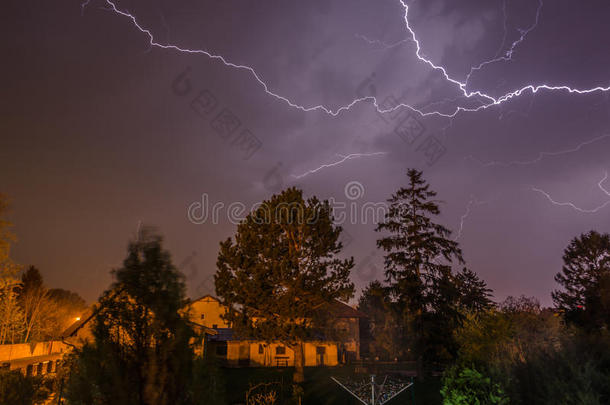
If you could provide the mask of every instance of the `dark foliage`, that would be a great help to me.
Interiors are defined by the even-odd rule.
[[[451,271],[454,263],[463,263],[462,253],[457,243],[450,238],[451,231],[433,220],[440,212],[436,194],[424,180],[420,171],[409,169],[407,187],[401,188],[388,200],[390,207],[384,221],[375,229],[384,235],[376,244],[385,251],[385,274],[398,327],[401,343],[401,357],[409,357],[414,351],[421,366],[424,359],[430,367],[439,362],[446,363],[456,355],[457,346],[453,339],[453,332],[461,323],[464,311],[479,311],[490,307],[489,292],[484,283],[472,271],[465,269],[456,275]]]
[[[499,384],[493,381],[491,377],[479,371],[474,367],[463,367],[455,366],[447,370],[443,379],[443,386],[440,393],[443,397],[443,405],[507,405],[509,401],[508,397]]]
[[[45,380],[39,376],[24,376],[20,371],[0,371],[0,405],[32,405],[44,402],[48,398],[50,393],[49,386],[50,381]]]
[[[591,231],[572,240],[569,246],[565,249],[563,258],[564,264],[562,271],[556,275],[555,279],[564,289],[552,292],[553,299],[557,308],[565,312],[565,318],[567,322],[590,330],[608,329],[610,325],[610,234],[601,234],[595,231]]]
[[[543,405],[600,405],[610,403],[610,340],[608,336],[597,336],[575,335],[566,338],[560,347],[534,351],[528,353],[526,360],[515,365],[511,379],[510,390],[512,403],[518,405],[538,404]]]
[[[215,276],[216,290],[224,305],[232,310],[226,315],[238,335],[266,341],[280,341],[295,350],[295,381],[303,380],[302,341],[324,334],[328,337],[332,334],[330,311],[331,306],[336,298],[346,300],[353,295],[353,285],[349,280],[350,270],[353,266],[353,259],[343,260],[337,257],[343,246],[339,240],[341,228],[334,225],[329,204],[314,198],[304,201],[301,190],[290,188],[264,202],[239,225],[234,240],[228,239],[221,243],[217,262],[218,270]]]
[[[160,237],[144,230],[136,240],[130,243],[123,267],[113,272],[116,282],[100,298],[94,322],[93,333],[94,340],[83,347],[75,361],[68,389],[68,397],[73,404],[108,404],[175,405],[196,403],[191,390],[193,355],[189,342],[193,334],[183,309],[186,303],[183,280],[181,275],[172,264],[169,253],[162,249]]]
[[[379,281],[373,281],[364,289],[359,299],[358,309],[369,317],[362,320],[364,327],[361,333],[361,352],[368,353],[371,358],[383,360],[393,360],[396,355],[400,352],[401,337],[400,326],[397,322],[396,306],[392,303],[389,289],[381,284]]]

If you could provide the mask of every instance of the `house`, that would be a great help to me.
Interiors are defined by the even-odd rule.
[[[279,342],[265,342],[256,340],[240,339],[234,334],[230,324],[222,318],[228,309],[216,297],[206,295],[190,302],[187,308],[191,326],[201,339],[192,339],[193,348],[196,354],[216,357],[224,361],[228,366],[241,367],[277,367],[294,365],[294,352],[287,346]],[[334,366],[360,359],[360,322],[366,315],[344,303],[335,301],[330,310],[334,320],[334,328],[343,337],[341,341],[322,339],[304,341],[304,354],[305,366]],[[92,339],[91,328],[93,319],[100,309],[97,305],[88,310],[62,334],[62,340],[69,344],[79,346]]]
[[[78,347],[93,339],[92,328],[94,319],[101,309],[100,305],[93,305],[77,318],[75,322],[66,329],[61,335],[61,341],[71,346]],[[191,339],[191,344],[195,353],[199,355],[205,354],[206,347],[205,347],[208,337],[219,333],[215,330],[206,326],[201,322],[197,322],[197,320],[192,320],[189,324],[196,334],[200,339],[195,338]]]
[[[48,341],[44,342],[0,345],[0,370],[19,370],[26,376],[51,374],[56,372],[59,365],[64,354],[70,350],[70,347],[61,341]]]
[[[209,347],[206,354],[214,356],[226,361],[226,365],[240,367],[269,367],[294,366],[294,353],[290,348],[279,342],[272,343],[246,339],[239,339],[235,336],[231,327],[222,317],[227,310],[216,297],[206,295],[190,302],[190,313],[191,321],[199,323],[208,328],[212,328],[218,334],[208,336],[207,340]],[[367,316],[348,305],[336,300],[331,309],[335,321],[334,328],[344,336],[343,341],[321,340],[313,340],[304,342],[304,354],[305,366],[334,366],[351,361],[360,359],[360,320]]]

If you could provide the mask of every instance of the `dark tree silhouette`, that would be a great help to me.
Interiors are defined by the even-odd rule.
[[[93,340],[82,348],[72,370],[67,397],[71,404],[108,404],[175,405],[196,403],[191,396],[190,384],[194,356],[188,340],[194,335],[183,309],[186,303],[183,278],[172,263],[168,252],[163,250],[161,237],[147,230],[143,230],[137,239],[129,244],[127,257],[122,268],[113,271],[116,282],[100,298],[93,326]]]
[[[439,334],[447,336],[446,331],[438,330],[445,318],[456,314],[454,306],[458,293],[451,272],[451,264],[453,260],[463,264],[462,253],[457,242],[449,239],[452,231],[432,220],[440,213],[438,202],[433,199],[436,195],[422,177],[422,172],[410,168],[407,173],[409,184],[400,189],[388,200],[390,206],[383,223],[379,224],[376,230],[385,234],[376,244],[385,251],[385,272],[386,280],[401,312],[399,322],[402,326],[405,341],[410,341],[412,347],[417,355],[419,376],[423,374],[423,359],[431,347],[437,345]]]
[[[463,268],[462,271],[456,274],[455,278],[459,291],[459,297],[460,305],[463,311],[476,313],[486,311],[494,306],[493,302],[490,298],[492,293],[492,290],[488,288],[484,280],[480,279],[475,272],[467,268]]]
[[[234,240],[230,238],[221,243],[217,264],[218,270],[215,276],[216,291],[223,304],[230,308],[227,317],[238,336],[283,343],[295,352],[295,369],[294,380],[298,383],[304,380],[303,369],[304,363],[303,342],[321,332],[328,333],[332,331],[329,315],[330,307],[336,299],[348,300],[353,294],[353,285],[349,280],[350,270],[353,266],[353,259],[342,260],[337,257],[342,248],[339,238],[342,229],[334,225],[330,207],[327,201],[321,202],[314,197],[304,201],[301,190],[290,188],[264,202],[239,225]]]
[[[364,289],[358,303],[358,309],[367,315],[368,319],[362,320],[365,325],[362,332],[361,344],[368,346],[361,348],[361,352],[368,352],[373,358],[377,358],[385,360],[393,360],[400,352],[400,326],[396,322],[396,315],[394,312],[396,308],[391,299],[389,289],[378,281],[373,281]]]
[[[29,266],[27,270],[21,275],[21,284],[18,290],[18,301],[24,314],[25,328],[23,339],[26,342],[42,340],[49,337],[49,332],[52,328],[49,310],[51,310],[47,290],[44,284],[42,275],[38,269],[33,266]]]
[[[561,272],[557,273],[555,280],[564,288],[552,292],[553,301],[558,309],[565,311],[565,318],[567,322],[592,330],[598,330],[610,326],[610,234],[601,234],[595,231],[591,231],[578,237],[574,238],[564,252],[563,258],[564,264]]]

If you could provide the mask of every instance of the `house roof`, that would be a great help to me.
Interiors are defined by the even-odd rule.
[[[62,332],[61,337],[63,339],[75,336],[77,332],[93,319],[95,315],[99,312],[100,308],[99,306],[93,306],[89,308],[81,315],[79,320],[75,322]],[[199,329],[206,334],[211,335],[215,335],[218,333],[213,329],[205,326],[191,321],[187,321],[191,326]]]
[[[218,302],[220,302],[220,300],[216,297],[210,294],[206,294],[196,299],[194,299],[190,301],[191,303],[199,301],[204,299],[205,298],[210,298]]]
[[[213,330],[217,333],[214,335],[210,336],[209,340],[212,341],[216,341],[223,342],[230,341],[234,340],[234,332],[232,328],[217,328]]]
[[[66,329],[61,335],[62,339],[73,336],[94,317],[100,308],[94,305],[86,310],[80,317],[81,319],[75,322]],[[330,309],[333,315],[338,318],[365,318],[368,316],[360,311],[338,300],[335,300]],[[203,327],[199,324],[193,323],[195,325],[203,328],[204,332],[210,335],[216,335],[215,331],[220,331],[222,328],[216,330],[209,328]],[[210,298],[216,301],[220,302],[219,299],[209,294],[208,294],[190,302],[200,301],[205,298]],[[232,335],[227,339],[221,339],[218,336],[218,340],[232,340]]]
[[[91,320],[97,312],[97,311],[93,305],[80,315],[79,319],[73,323],[65,330],[61,333],[60,337],[63,339],[70,337],[75,336],[77,332]]]
[[[338,300],[335,300],[330,310],[333,314],[335,316],[339,318],[367,318],[368,316],[362,312],[350,306],[349,305]]]
[[[334,300],[334,302],[331,306],[330,310],[335,317],[342,318],[367,318],[368,316],[362,312],[354,308],[349,305],[338,300]],[[199,301],[205,298],[210,298],[220,303],[219,299],[209,294],[207,294],[197,299],[190,301],[193,302]]]
[[[218,334],[218,331],[212,328],[207,327],[198,323],[190,321],[188,321],[189,325],[190,325],[195,329],[199,328],[198,329],[205,333],[205,334],[213,336]]]

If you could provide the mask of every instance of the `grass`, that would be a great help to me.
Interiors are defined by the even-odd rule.
[[[224,368],[222,372],[226,389],[226,396],[228,404],[232,405],[245,403],[245,394],[249,387],[261,383],[277,382],[279,390],[279,404],[289,403],[292,393],[292,378],[293,368]],[[354,376],[353,367],[315,368],[317,367],[305,368],[305,376],[303,405],[362,405],[358,401],[331,380],[331,376],[339,377]],[[429,378],[422,382],[415,382],[414,392],[409,389],[388,403],[388,405],[408,404],[427,405],[441,405],[440,391],[440,378]]]

